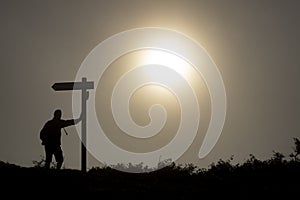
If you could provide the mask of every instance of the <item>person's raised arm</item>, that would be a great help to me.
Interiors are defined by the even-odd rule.
[[[78,119],[74,119],[74,124],[75,124],[79,123],[82,119],[82,112],[80,116]]]
[[[74,125],[78,123],[82,120],[82,113],[78,119],[65,120],[61,120],[61,128],[63,128],[69,126]]]

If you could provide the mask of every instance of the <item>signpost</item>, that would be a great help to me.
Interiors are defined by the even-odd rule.
[[[76,90],[81,90],[82,117],[81,126],[81,170],[82,172],[86,172],[86,162],[87,160],[86,155],[87,157],[86,148],[87,141],[86,132],[86,124],[87,120],[86,113],[87,99],[88,101],[89,94],[87,90],[92,89],[94,89],[94,82],[92,81],[87,81],[87,78],[83,77],[81,82],[66,82],[56,83],[52,85],[52,88],[56,91]]]

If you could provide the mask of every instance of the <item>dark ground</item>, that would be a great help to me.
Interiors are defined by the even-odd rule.
[[[38,167],[27,168],[14,165],[8,163],[0,162],[1,195],[9,195],[9,197],[21,196],[27,199],[27,197],[32,199],[53,198],[65,197],[69,199],[75,197],[92,197],[98,199],[202,199],[202,197],[231,199],[284,198],[284,199],[295,196],[294,199],[299,199],[300,180],[300,164],[299,160],[293,160],[287,161],[278,155],[271,159],[266,161],[257,160],[255,157],[251,157],[248,161],[241,165],[233,165],[228,161],[220,160],[217,164],[212,164],[209,169],[199,169],[194,173],[196,168],[192,165],[181,167],[173,165],[154,172],[137,174],[127,173],[114,170],[110,168],[94,168],[90,170],[85,174],[77,170],[64,169],[59,171],[54,169],[48,170]]]

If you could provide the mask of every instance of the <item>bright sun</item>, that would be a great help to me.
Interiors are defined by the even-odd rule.
[[[150,50],[143,50],[143,54],[139,57],[139,59],[138,63],[140,63],[144,65],[158,65],[167,67],[175,71],[180,75],[186,79],[188,80],[190,78],[192,71],[191,69],[193,69],[191,65],[186,61],[180,57],[170,52],[158,49],[153,50],[148,49]],[[163,76],[168,79],[168,74],[154,74],[158,76]]]

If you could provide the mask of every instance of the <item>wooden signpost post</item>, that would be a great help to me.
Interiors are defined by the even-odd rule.
[[[52,88],[56,91],[76,90],[81,90],[81,104],[82,112],[81,131],[81,170],[82,172],[86,172],[86,163],[87,159],[86,146],[87,142],[86,131],[86,124],[87,120],[86,113],[87,99],[88,101],[89,94],[87,90],[92,89],[94,89],[94,83],[93,81],[89,81],[84,77],[81,82],[66,82],[56,83],[52,85]]]

